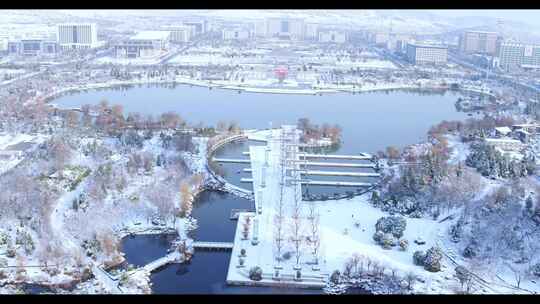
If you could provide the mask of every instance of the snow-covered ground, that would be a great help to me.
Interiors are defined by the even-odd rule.
[[[295,273],[295,250],[291,241],[292,235],[292,228],[291,214],[294,202],[294,186],[287,186],[284,190],[284,212],[286,220],[283,226],[283,246],[281,253],[289,252],[291,257],[280,262],[282,279],[289,278],[287,282],[300,286],[320,286],[334,270],[343,271],[345,263],[356,253],[365,262],[369,261],[383,265],[387,273],[393,272],[400,278],[412,273],[418,278],[412,293],[425,293],[432,294],[460,292],[460,284],[455,274],[455,267],[459,265],[468,267],[468,260],[462,257],[455,243],[449,241],[449,227],[455,224],[461,211],[457,209],[443,212],[436,221],[430,218],[406,218],[407,225],[403,237],[410,243],[406,251],[400,250],[398,246],[385,250],[373,240],[375,225],[380,218],[391,215],[373,206],[369,201],[370,193],[345,200],[334,200],[314,202],[317,211],[320,215],[320,232],[321,244],[318,270],[313,269],[310,263],[313,259],[310,247],[306,244],[302,246],[300,261],[303,280],[297,283],[291,279]],[[270,148],[268,166],[264,165],[265,146],[250,146],[250,154],[256,207],[257,213],[242,213],[239,219],[227,278],[228,282],[251,284],[255,283],[249,277],[249,270],[254,266],[262,267],[263,279],[257,284],[273,286],[277,282],[272,279],[277,263],[275,259],[276,248],[275,243],[276,224],[275,217],[279,200],[280,187],[279,182],[279,141],[267,141],[270,136],[274,137],[279,136],[279,129],[246,132],[248,138],[267,142]],[[523,281],[520,289],[513,286],[513,273],[509,271],[492,272],[484,270],[480,272],[473,272],[482,279],[476,281],[475,293],[527,293],[536,292],[540,289],[534,281]],[[441,262],[441,272],[431,272],[413,264],[413,253],[418,250],[425,251],[432,247],[439,247],[445,254]],[[450,162],[456,162],[465,158],[468,151],[467,145],[460,142],[458,138],[449,136],[449,145],[453,147]],[[485,183],[481,191],[475,196],[475,200],[481,199],[501,186],[501,182],[484,179]],[[246,217],[251,217],[247,240],[242,237]],[[308,214],[310,202],[301,202],[301,209],[304,217]],[[304,218],[302,232],[309,234],[309,220]],[[246,256],[240,257],[241,249],[246,250]],[[244,263],[240,268],[240,258],[244,259]],[[424,244],[415,240],[423,240]],[[253,244],[255,238],[258,242]]]
[[[156,56],[151,57],[147,58],[119,58],[110,56],[106,56],[93,60],[97,64],[104,64],[111,63],[109,64],[130,65],[128,64],[135,65],[155,65],[160,63],[162,57],[166,55],[166,53],[163,53]]]
[[[8,80],[4,80],[2,79],[4,78],[0,78],[0,80],[3,80],[3,81],[0,82],[0,86],[9,84],[15,82],[19,80],[30,78],[41,73],[42,72],[34,72],[30,73],[17,73],[17,76],[12,78]]]
[[[0,133],[0,176],[16,166],[24,160],[24,150],[14,149],[12,147],[23,143],[27,143],[32,146],[36,145],[44,141],[48,137],[44,135],[34,135],[19,133],[21,134],[10,134]]]
[[[181,195],[175,182],[187,182],[195,192],[199,185],[191,179],[191,172],[200,173],[204,172],[206,142],[205,138],[194,138],[195,150],[199,153],[181,152],[176,150],[174,145],[170,148],[165,147],[157,133],[153,138],[143,140],[143,146],[134,151],[139,154],[152,156],[151,162],[155,164],[157,155],[168,162],[168,166],[152,165],[152,170],[127,174],[126,169],[128,161],[133,149],[121,146],[117,138],[99,137],[68,138],[70,149],[69,165],[60,172],[43,176],[43,182],[47,183],[54,191],[54,198],[51,202],[50,223],[52,242],[62,253],[62,264],[66,265],[59,275],[51,275],[47,273],[42,261],[44,246],[38,235],[29,227],[22,228],[35,242],[36,249],[29,254],[22,255],[22,248],[16,250],[23,256],[22,264],[26,272],[24,282],[42,282],[46,284],[70,282],[73,278],[72,272],[78,268],[72,262],[79,257],[84,265],[89,265],[96,276],[97,286],[93,284],[84,284],[76,290],[85,293],[112,293],[127,292],[132,293],[149,292],[148,275],[138,274],[130,278],[127,286],[118,289],[118,283],[111,279],[98,265],[116,260],[119,255],[97,251],[94,260],[84,255],[83,242],[108,233],[114,242],[130,233],[158,233],[175,229],[182,239],[188,239],[186,227],[192,227],[194,223],[190,218],[177,218],[173,225],[172,216],[163,219],[162,224],[158,225],[149,219],[156,216],[156,203],[150,199],[151,188],[160,186],[162,190],[170,191],[170,208],[180,208]],[[93,198],[96,180],[94,173],[108,167],[115,182],[124,184],[121,189],[116,186],[109,187],[100,199]],[[0,151],[13,145],[29,142],[36,143],[44,141],[47,136],[39,136],[24,134],[11,135],[1,133],[0,138]],[[0,232],[14,240],[19,233],[12,229],[8,231],[1,227]],[[18,265],[20,258],[6,258],[7,265],[11,267]],[[8,226],[19,227],[18,220],[5,219],[3,223]],[[189,168],[184,170],[177,162],[181,157]],[[3,258],[6,253],[6,245],[0,245],[0,254]],[[14,270],[6,273],[10,283],[15,275]],[[93,147],[104,154],[94,154],[87,151]],[[75,201],[85,196],[84,202],[78,202],[79,207],[74,207]],[[0,294],[10,288],[6,289],[0,287]],[[171,183],[170,189],[162,184]],[[79,180],[77,184],[73,184],[73,180]]]
[[[461,163],[459,162],[464,163],[467,157],[470,152],[469,146],[467,143],[463,143],[459,138],[458,136],[454,135],[449,135],[447,136],[448,142],[448,146],[451,150],[450,158],[449,159],[449,163],[454,164]]]
[[[342,270],[346,261],[355,253],[384,265],[389,269],[396,269],[398,274],[403,276],[411,270],[429,282],[433,278],[441,280],[441,274],[429,274],[421,267],[412,265],[412,253],[416,250],[426,250],[436,244],[438,238],[449,224],[441,224],[435,221],[426,219],[408,219],[404,237],[410,244],[408,251],[401,251],[397,249],[385,250],[373,240],[376,220],[389,214],[371,206],[367,200],[368,196],[364,195],[350,200],[316,202],[316,208],[320,216],[320,235],[321,239],[320,270],[313,271],[308,263],[313,260],[308,246],[302,249],[301,263],[304,280],[303,284],[321,284],[333,270]],[[269,167],[264,166],[265,146],[250,146],[251,167],[253,174],[256,208],[261,209],[261,213],[256,215],[252,222],[258,221],[258,244],[254,246],[250,242],[255,232],[252,223],[249,240],[241,240],[242,220],[240,218],[227,280],[236,282],[249,281],[245,270],[257,265],[262,268],[264,274],[272,276],[276,263],[274,257],[275,250],[274,245],[275,221],[280,190],[279,179],[279,166],[275,165],[279,160],[279,141],[270,141]],[[294,186],[285,187],[283,198],[286,221],[284,228],[284,247],[281,253],[293,251],[292,245],[288,241],[291,236],[289,229],[291,207],[294,203]],[[291,259],[281,262],[283,275],[294,275],[294,253]],[[273,137],[278,136],[280,129],[265,130],[258,134],[250,133],[249,137],[263,139],[271,132]],[[236,252],[242,248],[246,250],[245,267],[237,268],[238,262]],[[305,217],[308,213],[308,202],[302,202],[302,212]],[[413,242],[419,238],[427,242],[423,245],[418,245]],[[307,230],[308,220],[304,218],[303,231]],[[267,175],[263,178],[262,171],[263,166]],[[264,178],[265,187],[260,186]]]

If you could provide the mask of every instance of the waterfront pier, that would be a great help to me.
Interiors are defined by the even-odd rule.
[[[363,187],[370,189],[375,185],[371,182],[333,181],[313,180],[306,177],[315,175],[326,176],[369,178],[378,178],[380,174],[373,172],[356,172],[352,170],[348,172],[313,170],[306,169],[310,166],[376,169],[372,156],[365,153],[354,155],[321,155],[301,153],[300,132],[295,126],[282,126],[281,129],[265,130],[266,145],[250,145],[248,151],[241,154],[249,156],[249,160],[239,159],[213,159],[216,161],[250,163],[250,167],[242,169],[252,177],[239,179],[241,182],[252,183],[255,203],[255,212],[238,212],[238,220],[227,277],[227,283],[234,285],[265,286],[293,286],[303,288],[323,288],[331,270],[326,269],[326,264],[307,250],[297,265],[293,258],[287,261],[276,258],[284,253],[276,252],[275,243],[276,237],[276,219],[281,209],[289,211],[294,206],[299,206],[302,220],[308,221],[308,203],[302,201],[302,185],[314,186]],[[260,267],[263,274],[261,280],[256,281],[249,279],[249,270],[254,267]],[[347,162],[333,162],[313,161],[309,159],[350,160]],[[283,213],[285,221],[290,221],[292,216],[288,213]],[[289,237],[281,236],[284,242],[289,242]],[[246,233],[246,225],[250,227]]]

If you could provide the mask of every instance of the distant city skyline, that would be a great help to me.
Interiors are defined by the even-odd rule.
[[[429,12],[442,16],[447,17],[472,17],[476,16],[481,17],[486,17],[499,18],[514,21],[527,23],[536,26],[540,26],[540,10],[524,9],[526,10],[520,9],[506,9],[502,10],[492,9],[474,9],[446,10],[440,9],[442,10],[429,10]]]

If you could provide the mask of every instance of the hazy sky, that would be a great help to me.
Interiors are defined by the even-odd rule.
[[[478,16],[499,18],[517,21],[524,22],[534,25],[540,26],[540,10],[517,10],[500,10],[472,9],[467,10],[432,10],[433,13],[446,16]]]

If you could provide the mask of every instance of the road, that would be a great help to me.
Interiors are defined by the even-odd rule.
[[[183,52],[192,47],[194,47],[199,43],[210,37],[207,35],[201,35],[192,41],[182,48],[165,56],[160,60],[160,64],[164,64],[166,63],[177,55]]]
[[[479,67],[475,65],[462,60],[458,59],[454,54],[448,53],[449,60],[460,65],[470,68],[478,72],[485,73],[483,74],[489,73],[489,77],[497,79],[510,82],[515,85],[523,87],[529,89],[538,93],[540,93],[540,88],[517,80],[510,76],[505,75],[495,71]]]
[[[406,69],[406,63],[401,59],[395,55],[388,51],[381,50],[375,47],[370,47],[370,50],[376,53],[383,58],[388,59],[394,64],[398,66],[398,67],[402,69]]]

